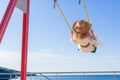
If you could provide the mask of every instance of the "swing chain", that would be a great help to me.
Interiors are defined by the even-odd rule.
[[[62,10],[59,5],[58,6],[57,0],[54,0],[54,9],[56,5],[58,8],[58,9],[63,17],[69,29],[71,30],[70,24],[68,22],[63,12],[62,11]],[[90,32],[91,30],[92,32],[92,28],[90,24],[90,20],[88,16],[88,11],[87,13],[86,5],[84,1],[85,0],[82,0],[83,6],[84,6],[84,10],[86,14],[86,18],[89,23]],[[81,2],[81,0],[79,0],[79,5]]]
[[[83,6],[84,6],[84,10],[86,14],[86,18],[89,24],[90,31],[92,31],[92,28],[90,24],[91,23],[89,18],[88,13],[85,2],[86,1],[82,0]]]
[[[79,5],[81,2],[81,0],[79,0]]]
[[[70,30],[71,31],[72,30],[69,23],[66,18],[62,10],[57,2],[57,0],[54,0],[54,3],[57,7],[63,18],[65,22]]]
[[[56,4],[57,0],[54,0],[54,4],[53,8],[55,9],[56,5],[55,2]]]

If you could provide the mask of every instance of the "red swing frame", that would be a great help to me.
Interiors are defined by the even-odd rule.
[[[30,4],[30,0],[27,0],[27,5],[26,3],[27,8],[27,12],[23,12],[23,22],[22,37],[22,42],[21,57],[21,80],[26,80],[27,66],[27,59],[28,45],[28,35],[29,21],[29,14]],[[18,1],[19,0],[10,0],[5,12],[4,16],[3,17],[1,22],[0,23],[0,44],[2,40],[6,29],[11,17],[15,7],[16,7],[16,5]]]

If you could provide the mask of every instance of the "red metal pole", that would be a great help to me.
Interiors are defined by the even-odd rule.
[[[2,39],[8,24],[14,9],[18,0],[10,0],[9,4],[8,5],[4,15],[0,24],[0,44],[2,40]]]
[[[27,66],[27,58],[28,44],[28,35],[29,21],[29,10],[30,4],[30,0],[27,0],[27,12],[25,13],[23,13],[23,26],[22,39],[22,50],[21,63],[21,80],[26,80]]]

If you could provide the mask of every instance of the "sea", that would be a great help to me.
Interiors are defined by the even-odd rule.
[[[45,75],[47,76],[28,76],[26,80],[120,80],[120,75],[47,75],[49,76]],[[20,77],[15,78],[17,79],[11,79],[14,80],[20,80]]]

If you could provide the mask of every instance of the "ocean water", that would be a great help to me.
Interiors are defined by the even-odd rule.
[[[41,76],[31,76],[27,77],[27,80],[120,80],[120,75],[56,75],[58,76],[54,75],[51,75],[47,76],[43,76],[45,77]],[[18,79],[11,79],[14,80],[20,80],[20,77],[16,78]]]

